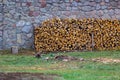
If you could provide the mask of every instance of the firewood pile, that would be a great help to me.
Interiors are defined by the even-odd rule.
[[[111,20],[105,19],[107,20],[99,19],[63,19],[55,18],[53,19],[47,20],[42,23],[41,25],[36,28],[35,29],[34,33],[35,37],[35,47],[36,51],[50,52],[61,51],[71,51],[78,50],[82,51],[87,50],[87,51],[96,50],[116,50],[120,49],[120,21],[118,20]]]

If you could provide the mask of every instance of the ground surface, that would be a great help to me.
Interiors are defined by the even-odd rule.
[[[0,80],[7,80],[7,78],[11,78],[9,77],[19,80],[19,78],[21,78],[20,80],[42,80],[120,80],[120,51],[107,51],[89,52],[72,52],[56,53],[42,54],[42,57],[40,58],[35,58],[33,54],[33,51],[29,50],[21,50],[19,54],[15,55],[12,54],[8,51],[0,51],[0,70],[1,74],[0,75]],[[20,76],[17,75],[19,74]],[[29,74],[30,73],[32,74]]]
[[[0,73],[0,80],[53,80],[55,76],[56,77],[55,75],[46,75],[38,73]]]

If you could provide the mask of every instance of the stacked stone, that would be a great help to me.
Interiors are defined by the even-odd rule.
[[[33,46],[33,37],[34,39],[33,34],[33,27],[31,23],[23,20],[22,20],[18,22],[17,22],[16,26],[17,30],[16,29],[17,39],[17,43],[20,47],[25,48],[32,48]]]
[[[9,48],[12,46],[19,46],[23,48],[29,48],[34,45],[33,42],[33,27],[36,26],[37,26],[42,22],[47,19],[50,19],[54,17],[67,18],[100,18],[115,19],[119,19],[120,21],[120,0],[0,0],[4,5],[4,7],[1,7],[1,3],[0,2],[0,22],[1,20],[0,25],[1,23],[3,24],[2,26],[5,29],[0,29],[0,43],[2,43],[4,48]],[[1,14],[2,13],[4,13],[4,15]],[[4,17],[4,21],[3,19]],[[2,34],[4,35],[1,35]],[[1,44],[0,45],[1,47]],[[1,26],[0,27],[1,28]]]
[[[3,42],[2,33],[1,26],[0,28],[0,49],[1,51],[3,44],[2,46]]]
[[[29,20],[30,18],[27,14],[27,17],[25,13],[28,12],[24,10],[27,9],[23,6],[26,6],[22,4],[28,4],[26,3],[22,0],[4,0],[4,19],[3,24],[4,22],[3,28],[4,26],[3,33],[3,37],[4,41],[3,42],[3,46],[6,50],[6,48],[11,48],[13,46],[17,46],[21,48],[29,48],[33,47],[33,26],[31,21]]]
[[[0,51],[2,49],[3,43],[2,45],[3,41],[2,34],[3,28],[2,24],[3,26],[3,4],[2,0],[0,0]]]

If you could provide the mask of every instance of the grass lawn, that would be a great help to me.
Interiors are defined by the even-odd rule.
[[[41,56],[43,57],[39,59],[36,58],[32,55],[26,55],[26,52],[22,52],[16,55],[10,54],[9,51],[0,51],[0,72],[23,72],[38,73],[51,74],[55,74],[59,76],[59,78],[54,79],[57,80],[120,80],[120,63],[109,63],[95,62],[91,61],[91,59],[100,57],[105,58],[116,59],[120,59],[120,51],[108,51],[90,52],[74,52],[58,53],[54,54],[52,53]],[[85,59],[87,61],[61,61],[52,59],[48,60],[45,60],[46,57],[52,58],[57,55],[64,55],[62,54],[72,56],[80,58],[81,57]]]

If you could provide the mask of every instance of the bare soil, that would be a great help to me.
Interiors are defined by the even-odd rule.
[[[55,57],[55,60],[59,60],[66,61],[74,61],[75,60],[80,61],[84,61],[84,58],[79,58],[70,56],[64,55],[59,55]]]
[[[101,57],[96,58],[92,58],[92,61],[91,59],[89,60],[83,58],[79,58],[65,55],[60,55],[55,57],[56,60],[69,61],[75,61],[73,60],[82,61],[88,61],[99,62],[107,64],[108,63],[120,63],[120,59],[107,58]]]
[[[0,73],[0,80],[54,80],[54,77],[58,77],[55,75],[46,75],[39,73]]]
[[[108,58],[104,58],[100,57],[102,58],[96,58],[92,59],[92,61],[97,62],[101,62],[106,64],[109,63],[120,63],[120,59],[116,59]]]

